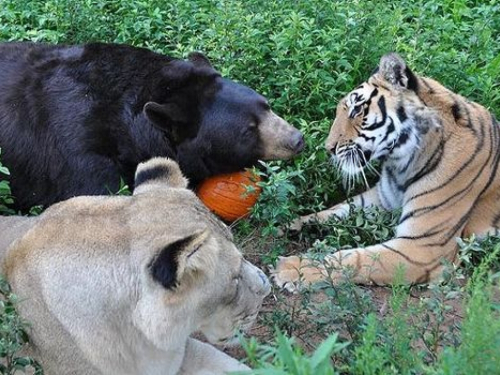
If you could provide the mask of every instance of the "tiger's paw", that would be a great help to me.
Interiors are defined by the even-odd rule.
[[[315,223],[320,223],[324,221],[320,215],[319,217],[317,212],[309,215],[300,216],[294,220],[289,224],[283,228],[278,228],[278,237],[281,237],[285,235],[285,233],[292,233],[292,234],[300,232],[303,229],[304,225]]]
[[[302,217],[298,217],[298,218],[294,220],[289,224],[286,226],[282,228],[278,228],[277,231],[277,237],[282,237],[287,233],[295,233],[300,232],[304,224]]]
[[[301,258],[297,256],[290,256],[288,257],[279,257],[276,268],[271,270],[271,276],[274,282],[278,287],[283,288],[293,293],[297,293],[301,287],[309,285],[324,278],[325,273],[324,267],[321,265],[315,264],[310,260],[306,258]]]
[[[293,293],[298,293],[298,283],[300,280],[300,265],[301,261],[299,257],[295,256],[291,256],[289,257],[279,257],[275,268],[271,268],[271,277],[274,282],[278,287],[283,288]]]
[[[306,221],[303,219],[306,217],[298,217],[298,218],[294,220],[288,225],[287,229],[292,232],[297,232],[301,231],[303,226]]]
[[[287,232],[292,233],[297,233],[301,231],[305,225],[316,224],[321,224],[333,219],[336,220],[340,220],[348,215],[349,210],[342,206],[340,206],[333,209],[330,209],[315,213],[307,215],[301,216],[294,220],[288,225],[284,228],[278,228],[278,236],[281,237]]]

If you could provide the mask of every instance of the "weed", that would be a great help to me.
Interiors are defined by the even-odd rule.
[[[347,198],[338,173],[333,168],[323,144],[331,124],[338,100],[370,75],[382,55],[390,51],[399,52],[416,72],[436,79],[454,91],[485,105],[498,117],[500,113],[500,4],[495,0],[381,0],[376,2],[353,0],[326,1],[320,0],[283,1],[279,0],[180,0],[174,1],[70,0],[2,0],[0,11],[0,40],[81,43],[95,41],[126,43],[182,58],[195,49],[205,52],[222,74],[252,87],[267,97],[273,109],[305,133],[306,147],[302,155],[289,162],[264,163],[259,168],[262,192],[250,219],[238,221],[233,227],[238,242],[264,266],[274,262],[277,256],[306,250],[320,255],[340,249],[378,243],[391,237],[399,213],[357,211],[345,220],[307,226],[297,235],[290,233],[278,238],[276,230],[300,215],[318,211]],[[500,238],[491,237],[481,242],[474,238],[461,240],[461,269],[448,264],[442,279],[427,287],[367,288],[354,285],[346,274],[343,284],[324,283],[294,297],[277,293],[275,308],[261,314],[261,322],[297,338],[294,343],[279,333],[276,343],[263,351],[255,340],[247,349],[250,362],[273,374],[296,370],[290,358],[308,371],[320,373],[391,374],[411,373],[460,374],[494,373],[499,367],[491,353],[498,352],[498,308],[493,274],[464,287],[463,280],[474,272],[485,258],[490,259],[487,268],[491,274],[500,269],[500,257],[489,258]],[[333,333],[338,332],[325,348],[325,352],[333,353],[330,367],[314,367],[308,352]],[[7,212],[12,199],[7,181],[0,181],[0,211]],[[330,347],[338,348],[348,341],[351,345],[329,352]],[[465,308],[457,302],[467,296]],[[371,176],[368,183],[373,183],[377,176]]]
[[[330,375],[339,374],[332,367],[330,361],[330,356],[340,352],[349,344],[347,343],[338,342],[338,334],[332,334],[324,341],[317,348],[312,355],[305,354],[302,348],[295,344],[293,339],[288,338],[278,330],[276,334],[276,346],[258,345],[254,339],[242,344],[247,351],[253,360],[253,365],[260,368],[251,372],[253,375]],[[233,374],[244,374],[247,372],[241,372]]]
[[[34,371],[34,375],[42,375],[43,371],[39,365],[33,358],[24,356],[19,356],[20,351],[24,348],[28,341],[28,337],[26,331],[30,325],[22,319],[17,313],[15,307],[19,302],[18,298],[13,294],[8,283],[4,278],[0,278],[0,374],[4,375],[9,375],[30,369]]]
[[[15,212],[8,206],[13,203],[13,199],[11,195],[11,191],[9,181],[2,179],[2,175],[5,176],[9,176],[11,171],[0,162],[0,214],[11,214]],[[1,148],[0,150],[0,156],[1,154]]]
[[[318,348],[331,343],[331,334],[343,348],[329,354],[329,361],[325,363],[320,373],[383,374],[497,374],[500,364],[497,353],[500,349],[500,326],[498,302],[498,279],[500,274],[491,272],[491,263],[498,261],[500,243],[494,249],[475,270],[466,287],[452,278],[445,278],[429,286],[417,288],[395,283],[387,297],[385,307],[376,304],[367,289],[348,283],[336,286],[324,284],[315,288],[315,295],[322,290],[325,297],[321,302],[314,301],[309,293],[304,293],[306,303],[295,300],[295,312],[291,318],[301,322],[290,335],[294,335],[304,348],[313,340],[311,332],[317,342],[322,336]],[[274,342],[263,345],[252,339],[243,343],[253,366],[258,367],[250,374],[273,374],[296,373],[298,364],[308,360],[307,354],[301,349],[292,345],[278,330]],[[463,300],[463,307],[457,306],[458,296]],[[449,275],[454,273],[454,268],[450,265]],[[450,322],[460,314],[464,315],[463,322],[461,317]],[[297,373],[306,374],[310,372],[306,369]]]

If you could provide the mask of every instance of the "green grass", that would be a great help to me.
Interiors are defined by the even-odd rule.
[[[334,331],[327,331],[318,324],[310,323],[315,317],[310,313],[318,308],[313,304],[303,310],[309,320],[308,329],[317,332],[323,332],[325,338],[311,355],[292,339],[286,339],[278,329],[274,341],[259,344],[254,338],[242,342],[249,361],[256,369],[247,373],[256,375],[307,374],[323,375],[330,374],[352,374],[367,375],[408,374],[450,375],[467,374],[500,374],[500,311],[498,303],[499,284],[498,275],[488,274],[494,257],[497,261],[500,250],[498,244],[489,256],[476,270],[466,286],[462,288],[455,286],[449,291],[450,284],[433,284],[434,292],[419,302],[413,301],[408,287],[395,287],[388,302],[389,311],[383,318],[374,307],[355,310],[362,315],[352,331],[345,330],[346,318],[335,326],[338,331],[346,333],[342,337]],[[455,326],[444,326],[443,318],[458,295],[462,300],[463,321]],[[354,304],[342,300],[328,303],[335,304],[342,311],[348,311]],[[314,367],[318,351],[330,359]],[[349,290],[353,285],[343,287]]]
[[[398,51],[415,71],[435,78],[452,89],[491,108],[496,115],[500,116],[500,5],[497,1],[385,0],[373,2],[355,0],[343,1],[304,0],[293,1],[271,0],[238,1],[232,0],[159,0],[137,1],[113,0],[84,0],[76,2],[65,0],[32,1],[3,0],[0,12],[0,40],[29,40],[65,43],[81,43],[91,41],[119,42],[148,47],[167,54],[184,57],[192,50],[202,50],[223,74],[249,85],[268,97],[275,111],[301,129],[307,137],[307,147],[302,156],[289,163],[277,163],[272,167],[284,171],[280,178],[295,188],[284,194],[289,202],[282,213],[268,207],[269,214],[259,214],[259,222],[267,221],[271,224],[278,224],[294,215],[309,212],[346,197],[337,177],[332,171],[323,143],[333,118],[337,100],[368,77],[376,66],[382,54],[391,51]]]
[[[26,370],[35,375],[41,375],[43,372],[40,366],[33,358],[20,355],[20,352],[28,341],[27,331],[29,327],[29,323],[23,320],[17,313],[15,309],[16,304],[24,302],[18,300],[17,296],[13,294],[8,283],[4,278],[0,278],[0,374],[4,375],[18,374],[17,370],[22,371]]]
[[[10,183],[6,180],[2,179],[2,176],[9,176],[11,171],[0,162],[0,214],[12,214],[13,210],[9,207],[13,202],[11,194]],[[0,150],[0,157],[1,155],[1,148]]]
[[[0,40],[29,40],[54,43],[115,42],[144,46],[169,55],[184,57],[192,50],[203,51],[224,75],[250,86],[267,96],[274,110],[305,133],[307,146],[302,155],[292,161],[269,163],[261,166],[263,192],[251,218],[236,224],[234,230],[240,243],[253,243],[254,260],[265,267],[282,254],[297,251],[327,252],[331,249],[376,243],[390,237],[398,214],[376,211],[370,215],[360,212],[339,223],[307,227],[300,236],[275,238],[276,229],[299,215],[319,210],[345,198],[339,177],[333,170],[323,146],[339,99],[369,76],[383,54],[393,51],[399,52],[416,72],[436,79],[451,89],[488,107],[496,116],[500,116],[500,3],[496,0],[381,0],[376,2],[356,0],[239,0],[144,0],[140,1],[110,0],[24,0],[2,0],[0,10]],[[498,306],[498,288],[494,272],[500,269],[500,257],[488,258],[500,240],[492,238],[480,243],[474,240],[462,240],[462,268],[456,269],[450,265],[442,281],[425,288],[395,288],[383,307],[377,306],[376,290],[356,286],[348,281],[341,285],[319,285],[294,300],[276,290],[276,308],[261,314],[261,323],[285,333],[276,335],[275,345],[264,347],[265,361],[250,361],[263,369],[260,373],[296,373],[290,358],[316,374],[346,373],[361,374],[466,374],[499,373],[495,353],[499,353]],[[330,340],[322,347],[332,365],[319,368],[313,353],[322,340]],[[0,211],[7,212],[10,198],[9,186],[3,180],[0,184]],[[458,300],[463,301],[462,316],[451,324],[448,319]],[[486,257],[488,262],[467,287],[463,282]],[[249,348],[249,358],[262,348],[255,342]],[[328,297],[319,301],[316,292]],[[0,164],[0,174],[7,172]]]

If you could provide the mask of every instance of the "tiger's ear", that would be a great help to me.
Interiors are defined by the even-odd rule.
[[[188,180],[183,175],[177,163],[168,158],[161,157],[157,157],[149,160],[138,165],[135,176],[134,196],[142,191],[158,188],[165,189],[169,187],[180,188],[187,188],[188,184]]]
[[[394,53],[390,53],[383,56],[380,61],[378,73],[382,78],[396,88],[401,89],[408,89],[416,91],[418,84],[416,76],[413,73],[406,65],[403,59],[398,55]]]
[[[148,267],[152,276],[153,280],[161,284],[164,288],[173,289],[177,286],[183,275],[190,270],[194,270],[199,266],[198,262],[199,258],[198,252],[209,239],[210,231],[206,228],[196,231],[192,234],[174,241],[163,248],[151,262]]]

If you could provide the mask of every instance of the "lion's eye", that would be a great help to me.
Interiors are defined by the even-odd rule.
[[[235,290],[236,295],[238,295],[240,288],[241,282],[240,284],[241,278],[239,275],[237,277],[233,278],[232,282],[232,286]]]

